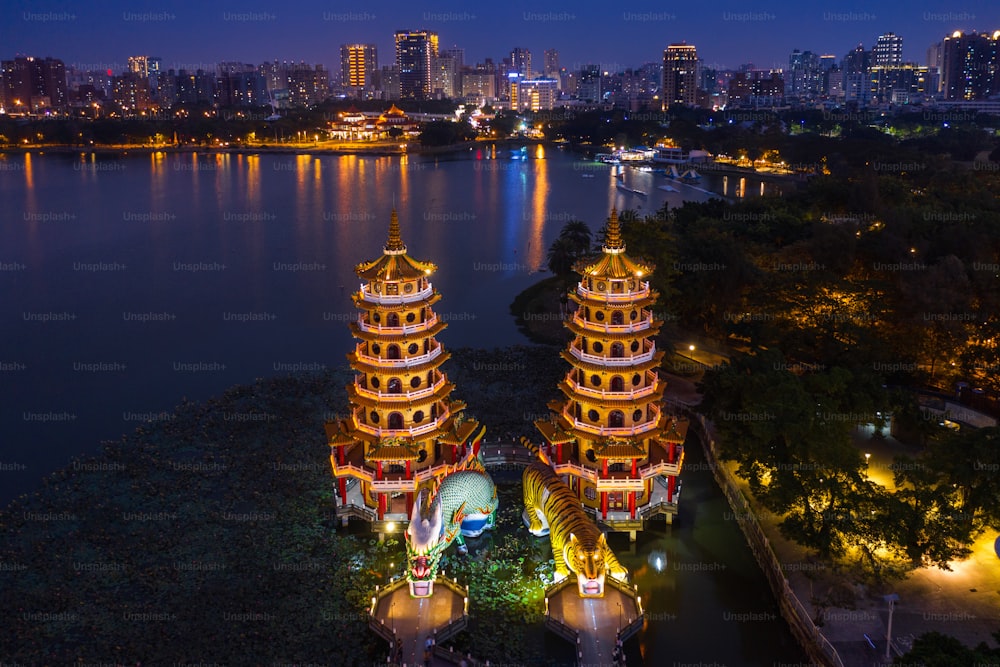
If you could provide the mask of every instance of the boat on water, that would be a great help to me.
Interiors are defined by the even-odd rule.
[[[523,146],[518,149],[511,149],[511,159],[516,160],[526,160],[528,156],[527,155],[527,146]]]
[[[616,183],[618,189],[627,192],[641,196],[646,197],[647,193],[642,191],[630,188],[626,186],[623,183],[620,182]]]
[[[597,153],[594,158],[596,161],[611,164],[620,164],[621,162],[620,158],[616,155],[612,153]]]

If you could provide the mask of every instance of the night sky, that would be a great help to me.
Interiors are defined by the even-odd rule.
[[[651,0],[612,2],[533,1],[460,3],[452,0],[355,2],[309,0],[217,2],[209,0],[30,2],[8,0],[0,5],[0,55],[8,59],[16,54],[57,57],[86,69],[123,69],[128,55],[160,55],[165,67],[194,69],[228,59],[254,63],[276,59],[322,63],[333,69],[339,67],[339,45],[349,41],[372,42],[378,45],[380,64],[391,64],[393,30],[425,28],[439,32],[442,47],[463,46],[468,64],[491,56],[497,62],[516,45],[532,50],[535,69],[541,69],[543,49],[557,48],[562,66],[575,69],[587,62],[601,63],[603,69],[614,70],[660,59],[666,44],[683,40],[695,45],[707,66],[732,67],[751,61],[758,67],[785,67],[792,48],[842,56],[860,42],[870,49],[877,35],[890,30],[904,37],[904,59],[924,64],[927,46],[957,29],[987,31],[1000,30],[1000,3],[982,0],[815,3],[811,0],[655,2]]]

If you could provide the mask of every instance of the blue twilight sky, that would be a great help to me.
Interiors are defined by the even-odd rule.
[[[811,0],[734,0],[573,2],[566,0],[523,0],[459,3],[454,0],[353,2],[313,0],[275,1],[109,0],[7,0],[0,5],[0,57],[9,58],[16,54],[61,57],[68,65],[120,70],[129,55],[160,55],[165,68],[208,66],[224,59],[256,63],[266,60],[302,60],[339,67],[339,45],[352,40],[377,44],[380,64],[391,64],[393,30],[427,28],[439,32],[441,47],[462,46],[470,63],[492,56],[497,62],[516,45],[532,50],[534,68],[540,69],[543,49],[557,48],[561,65],[573,69],[591,61],[611,70],[661,59],[666,45],[683,40],[695,45],[707,65],[734,67],[747,61],[764,68],[786,66],[792,48],[841,56],[861,42],[869,49],[878,34],[892,30],[904,38],[904,59],[924,64],[927,46],[957,29],[985,31],[1000,29],[1000,2],[983,0],[895,0],[891,2],[815,2]]]

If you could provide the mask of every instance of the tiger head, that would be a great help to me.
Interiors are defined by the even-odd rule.
[[[577,575],[579,593],[580,597],[603,597],[606,572],[606,565],[604,554],[607,549],[606,538],[602,532],[596,537],[585,535],[582,539],[571,533],[568,541],[564,547],[564,558],[569,570]]]

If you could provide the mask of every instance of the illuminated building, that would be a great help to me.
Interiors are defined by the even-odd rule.
[[[68,106],[66,71],[62,60],[51,58],[19,57],[1,62],[0,67],[3,83],[0,87],[0,101],[9,113],[44,113],[49,110],[62,110]]]
[[[665,414],[661,406],[664,387],[656,372],[664,352],[658,351],[653,339],[660,326],[650,309],[658,295],[647,282],[653,267],[627,257],[616,212],[612,209],[601,257],[583,261],[574,268],[582,278],[569,297],[579,306],[566,325],[574,337],[561,355],[572,366],[559,386],[565,398],[551,402],[552,418],[534,422],[547,444],[549,457],[557,474],[566,476],[584,508],[610,531],[628,531],[633,539],[646,518],[662,515],[670,521],[677,508],[679,489],[677,478],[682,465],[687,422]]]
[[[877,38],[876,43],[871,52],[872,67],[888,67],[897,66],[902,64],[902,46],[903,42],[902,37],[892,32],[887,32]]]
[[[373,91],[375,83],[375,76],[378,70],[377,55],[377,47],[373,44],[343,44],[341,48],[341,79],[342,85],[350,95],[361,96],[367,91]]]
[[[377,532],[389,532],[408,523],[416,494],[445,473],[449,465],[474,457],[485,429],[474,420],[463,418],[464,403],[449,398],[454,386],[439,368],[450,356],[435,338],[447,325],[431,309],[441,297],[427,278],[437,266],[410,258],[401,238],[397,213],[392,211],[387,242],[380,258],[359,264],[354,270],[363,282],[352,299],[360,312],[357,321],[350,324],[352,333],[359,341],[348,359],[357,376],[347,389],[350,401],[349,416],[326,424],[336,488],[336,514],[345,524],[350,516],[371,522]]]
[[[944,100],[984,100],[1000,93],[1000,29],[991,34],[971,32],[967,33],[957,31],[943,40],[941,48],[941,90]]]
[[[697,103],[697,73],[698,61],[696,47],[685,43],[672,44],[664,51],[663,68],[662,105],[664,111],[674,104],[693,106]]]
[[[399,73],[400,99],[427,99],[431,96],[432,88],[431,83],[432,59],[438,56],[438,33],[424,30],[416,31],[403,30],[395,32],[396,63]]]
[[[558,83],[555,79],[540,78],[531,80],[511,79],[511,108],[519,111],[528,110],[533,111],[552,110],[558,97]]]

